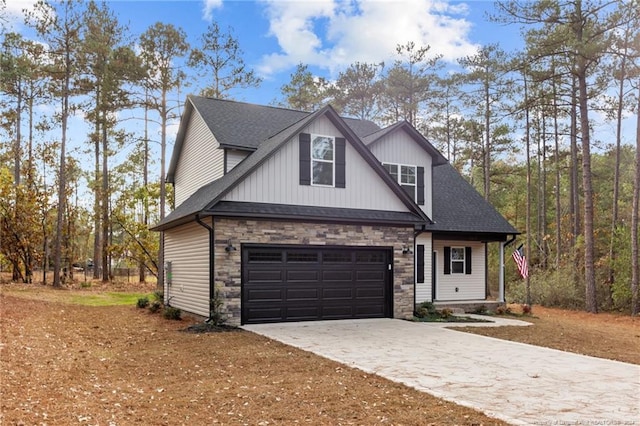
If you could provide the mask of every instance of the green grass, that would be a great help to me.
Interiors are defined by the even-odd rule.
[[[83,295],[72,295],[70,303],[88,306],[112,306],[131,305],[135,305],[138,299],[144,297],[150,297],[150,294],[138,293],[109,292],[99,293]]]

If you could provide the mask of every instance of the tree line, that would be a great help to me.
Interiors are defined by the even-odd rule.
[[[638,211],[640,180],[640,9],[637,1],[555,1],[534,2],[498,1],[492,22],[520,26],[524,48],[509,53],[496,44],[482,46],[476,53],[451,64],[411,40],[397,46],[392,63],[352,63],[333,78],[315,75],[307,64],[300,63],[272,103],[309,112],[329,103],[344,115],[373,121],[383,126],[403,119],[416,126],[493,205],[519,230],[532,271],[522,284],[514,269],[508,271],[509,293],[522,301],[585,308],[588,312],[618,308],[638,314]],[[258,90],[262,81],[243,59],[244,53],[231,28],[224,29],[214,22],[192,47],[183,29],[159,21],[134,38],[106,4],[68,0],[53,5],[41,0],[26,21],[37,33],[35,41],[7,31],[2,38],[0,112],[3,117],[0,180],[0,260],[17,281],[32,282],[34,269],[53,270],[51,281],[57,287],[72,271],[72,264],[92,258],[94,278],[110,281],[115,261],[137,268],[141,282],[151,273],[162,283],[162,239],[147,229],[163,217],[173,198],[165,183],[167,128],[179,115],[187,89],[197,85],[199,95],[232,99],[244,90]],[[82,110],[89,128],[81,152],[68,150],[69,119]],[[144,124],[143,130],[132,132],[125,121],[134,116]],[[77,159],[88,152],[94,160],[89,170]],[[92,199],[77,199],[86,181]],[[117,163],[117,153],[127,148],[130,154],[125,162]],[[160,146],[159,165],[152,154],[154,142]],[[623,132],[634,117],[636,133]],[[497,253],[490,252],[490,262],[496,264]],[[610,132],[594,132],[604,124]],[[50,112],[42,113],[43,105],[53,106]],[[160,128],[157,140],[152,128]]]

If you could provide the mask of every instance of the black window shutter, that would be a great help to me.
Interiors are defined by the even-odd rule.
[[[424,167],[417,167],[417,204],[421,206],[425,204],[425,191],[424,174],[425,170]]]
[[[335,142],[335,187],[340,188],[345,188],[346,181],[345,164],[345,138],[336,137]]]
[[[310,146],[311,142],[310,138],[310,134],[304,133],[300,133],[299,138],[299,165],[300,185],[311,185],[311,157]]]
[[[451,262],[450,257],[451,259],[451,247],[444,246],[444,274],[451,274]]]
[[[417,257],[416,262],[416,279],[418,283],[425,283],[425,262],[424,264],[425,246],[423,245],[417,245],[416,254]]]
[[[472,272],[472,248],[470,247],[465,247],[465,274],[471,274]]]

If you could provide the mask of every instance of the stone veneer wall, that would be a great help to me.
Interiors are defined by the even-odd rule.
[[[393,287],[393,318],[411,318],[414,310],[414,266],[413,254],[402,254],[402,246],[413,247],[413,226],[402,227],[369,225],[331,224],[321,223],[223,218],[215,218],[214,224],[215,244],[215,285],[223,297],[227,322],[232,325],[239,325],[241,320],[241,243],[261,244],[338,246],[342,245],[355,246],[393,247],[394,266]],[[229,240],[237,250],[229,253],[224,250]]]

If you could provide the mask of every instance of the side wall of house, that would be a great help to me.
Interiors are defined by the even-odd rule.
[[[223,218],[215,218],[215,285],[221,292],[225,302],[224,309],[230,324],[239,325],[241,320],[242,264],[241,250],[230,252],[224,251],[230,239],[237,247],[245,243],[258,244],[284,244],[312,246],[338,246],[393,247],[393,317],[406,319],[411,318],[414,307],[414,278],[413,255],[402,253],[402,247],[413,245],[413,227],[403,227],[312,223],[306,222],[276,221]]]
[[[486,279],[485,244],[481,242],[471,241],[457,241],[435,240],[433,243],[433,249],[437,254],[436,277],[436,301],[486,300]],[[472,259],[472,274],[458,273],[444,274],[445,270],[444,266],[445,260],[445,247],[471,247]]]
[[[403,131],[395,131],[372,144],[369,148],[376,158],[381,162],[419,166],[424,167],[425,171],[424,177],[425,197],[425,205],[421,206],[422,210],[430,217],[432,217],[432,160],[431,156],[410,137]]]
[[[426,301],[432,301],[432,283],[433,279],[432,274],[433,271],[432,266],[432,233],[421,233],[416,239],[416,244],[414,248],[414,255],[416,258],[416,270],[417,272],[418,252],[418,245],[424,245],[424,282],[420,283],[417,279],[417,273],[416,276],[416,280],[415,299],[416,305]]]
[[[182,151],[176,169],[174,179],[175,205],[178,206],[201,187],[224,175],[224,151],[219,148],[219,144],[211,132],[198,111],[193,109],[184,139]]]
[[[170,262],[171,266],[165,281],[165,299],[170,305],[195,314],[207,317],[209,316],[209,230],[194,222],[174,228],[165,231],[165,262]],[[212,222],[207,217],[206,222]]]
[[[407,207],[402,203],[389,187],[353,147],[347,141],[345,149],[345,188],[340,188],[306,185],[300,185],[299,147],[298,138],[294,137],[274,155],[225,196],[224,201],[235,201],[316,206],[395,211],[407,211]],[[306,133],[338,137],[342,136],[328,118],[321,117],[302,131]]]
[[[242,161],[252,152],[248,151],[245,151],[233,149],[226,149],[226,169],[225,173],[229,172]]]

